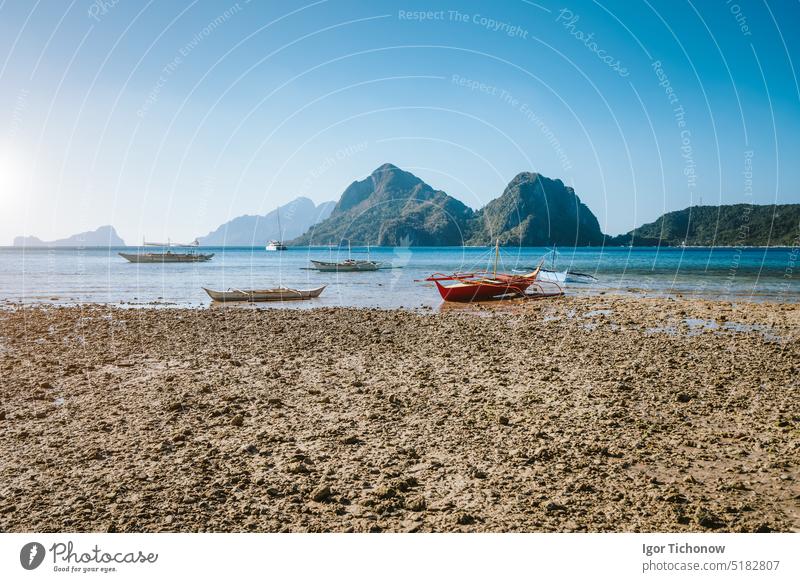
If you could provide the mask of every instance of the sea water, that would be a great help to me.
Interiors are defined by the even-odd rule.
[[[276,287],[309,288],[328,285],[320,299],[302,302],[270,303],[265,306],[309,307],[340,306],[395,308],[435,307],[442,302],[433,284],[420,281],[436,272],[493,270],[494,248],[481,247],[423,247],[369,248],[338,249],[304,247],[269,253],[262,248],[202,248],[197,251],[216,255],[207,263],[159,264],[133,264],[116,254],[120,251],[137,252],[137,248],[0,248],[0,300],[10,303],[53,303],[57,304],[106,303],[128,306],[207,306],[211,303],[202,286],[217,290]],[[533,268],[544,258],[546,266],[592,274],[598,281],[592,284],[566,284],[567,294],[604,293],[624,293],[642,296],[688,296],[743,301],[775,301],[792,302],[800,300],[800,248],[632,248],[622,247],[559,249],[506,247],[500,250],[499,270],[506,272]],[[325,273],[310,269],[310,259],[343,260],[349,257],[383,262],[383,268],[377,272]]]

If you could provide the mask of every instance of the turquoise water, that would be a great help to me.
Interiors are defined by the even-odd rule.
[[[417,282],[433,273],[491,269],[495,250],[487,248],[389,248],[353,249],[352,257],[383,261],[388,268],[377,272],[353,273],[322,273],[308,269],[310,259],[333,260],[347,258],[347,249],[292,248],[284,252],[267,252],[260,248],[209,248],[202,251],[217,253],[211,262],[195,264],[131,264],[116,254],[123,249],[87,248],[24,249],[0,247],[0,300],[12,302],[69,304],[95,302],[129,305],[160,304],[201,307],[211,303],[201,286],[217,289],[286,286],[305,289],[325,284],[329,286],[318,300],[285,304],[300,308],[324,306],[416,307],[440,305],[440,298],[432,284]],[[614,248],[559,249],[555,266],[592,274],[599,279],[594,285],[567,284],[567,294],[617,292],[641,295],[686,295],[737,300],[776,301],[797,301],[800,297],[800,248],[669,248]],[[545,248],[501,248],[501,269],[507,271],[534,266],[546,254],[549,266],[552,256]]]

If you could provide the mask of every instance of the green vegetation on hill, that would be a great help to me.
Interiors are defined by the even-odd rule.
[[[796,244],[800,231],[800,204],[776,205],[759,205],[738,204],[721,206],[697,206],[664,214],[654,222],[643,225],[626,234],[608,238],[609,245],[655,246],[678,246],[682,244],[689,246],[786,246]]]
[[[524,172],[517,175],[507,186],[501,196],[492,201],[477,213],[470,230],[469,244],[489,244],[498,239],[502,245],[535,246],[555,245],[575,246],[602,245],[604,238],[597,219],[588,207],[582,203],[572,188],[565,186],[561,180],[552,180],[536,173]]]
[[[292,242],[293,245],[338,244],[348,239],[357,244],[370,244],[384,246],[457,246],[464,243],[463,228],[474,213],[470,208],[441,191],[435,190],[417,177],[390,164],[384,164],[364,180],[353,182],[345,191],[328,219],[323,221]]]
[[[697,206],[669,213],[628,233],[614,237],[603,235],[596,217],[574,192],[560,180],[553,180],[536,173],[522,172],[511,181],[500,196],[476,212],[442,191],[434,189],[417,177],[390,164],[384,164],[363,180],[354,182],[345,190],[330,216],[293,241],[292,245],[338,244],[350,239],[353,243],[387,246],[438,246],[491,245],[498,239],[502,245],[529,246],[596,246],[600,245],[671,246],[775,246],[796,244],[800,231],[800,204],[761,206],[742,204],[722,206]]]
[[[339,243],[348,239],[357,244],[431,246],[490,245],[498,238],[503,245],[599,245],[604,241],[597,219],[575,194],[559,180],[551,180],[534,173],[520,173],[508,185],[501,196],[477,212],[443,192],[432,188],[417,177],[390,164],[384,164],[364,180],[355,182],[347,188],[329,217],[292,242],[296,245]]]

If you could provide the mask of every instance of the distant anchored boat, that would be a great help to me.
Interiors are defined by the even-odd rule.
[[[199,247],[199,242],[196,240],[189,244],[161,243],[143,242],[143,246],[148,247],[159,247],[167,249],[161,252],[117,253],[121,256],[132,263],[186,263],[207,262],[215,255],[212,253],[197,253],[192,247]],[[185,252],[174,252],[169,249],[173,247],[191,248]]]
[[[267,251],[283,251],[287,250],[287,246],[280,240],[271,240],[266,244],[265,249]],[[277,221],[278,227],[279,237],[283,238],[283,232],[281,227],[280,218],[280,207],[276,208],[277,217]]]
[[[327,286],[322,286],[317,288],[305,290],[299,290],[282,287],[267,289],[254,290],[250,289],[243,290],[239,289],[230,289],[226,291],[216,291],[203,287],[206,292],[214,301],[223,302],[259,302],[276,301],[305,300],[318,297]]]
[[[341,272],[364,271],[375,271],[380,268],[381,263],[369,260],[362,260],[348,259],[340,262],[331,262],[312,260],[311,261],[315,269],[325,272]]]
[[[283,251],[287,250],[287,246],[281,242],[274,240],[270,240],[265,247],[265,251]]]
[[[351,259],[352,250],[348,239],[348,259],[340,261],[329,261],[311,260],[314,269],[325,272],[349,272],[372,271],[378,270],[382,267],[382,263],[368,259]],[[369,258],[369,245],[367,245],[367,252]]]

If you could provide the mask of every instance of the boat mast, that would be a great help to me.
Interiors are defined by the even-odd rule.
[[[280,218],[280,208],[278,205],[276,208],[277,217],[278,231],[278,242],[282,244],[282,232]]]
[[[495,257],[493,274],[493,278],[497,277],[496,276],[498,264],[499,254],[499,238],[496,240]]]

